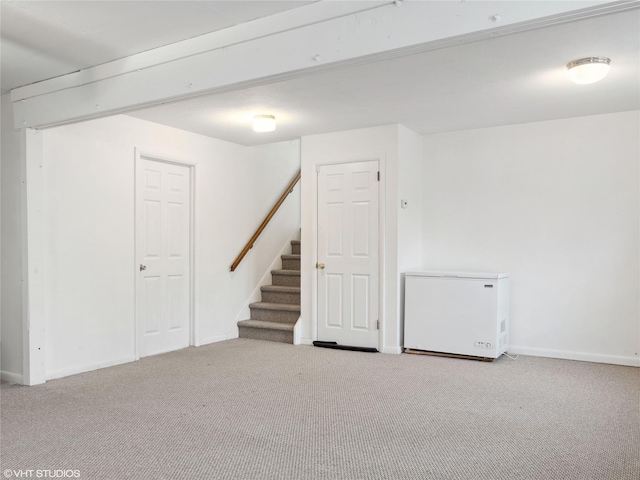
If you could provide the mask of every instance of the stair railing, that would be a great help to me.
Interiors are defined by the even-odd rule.
[[[293,189],[301,177],[301,171],[299,170],[295,178],[291,181],[269,213],[240,253],[230,267],[230,271],[233,272],[241,262],[250,249],[252,248],[255,242],[267,225],[273,217],[288,195],[293,192]]]

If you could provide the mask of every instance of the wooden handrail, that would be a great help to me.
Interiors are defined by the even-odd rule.
[[[286,188],[274,206],[266,217],[230,267],[230,271],[233,272],[241,262],[250,249],[252,248],[255,242],[275,214],[286,198],[292,192],[294,187],[301,178],[301,171],[299,171],[295,177]]]

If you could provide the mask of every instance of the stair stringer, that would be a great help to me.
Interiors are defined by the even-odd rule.
[[[250,318],[250,311],[249,306],[251,303],[260,302],[261,298],[261,287],[267,285],[271,285],[272,280],[271,275],[272,270],[277,270],[281,268],[282,262],[281,256],[290,253],[292,239],[300,241],[301,236],[300,231],[300,226],[299,224],[289,238],[285,242],[272,263],[267,269],[262,277],[248,298],[246,302],[236,316],[233,327],[227,332],[227,339],[239,338],[239,329],[237,325],[238,321],[248,318]],[[295,342],[295,329],[294,327],[294,344]],[[299,324],[296,321],[296,326]]]
[[[293,339],[293,344],[296,345],[301,345],[302,343],[302,330],[300,321],[299,317],[294,326]]]

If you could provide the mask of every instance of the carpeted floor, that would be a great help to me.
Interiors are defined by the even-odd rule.
[[[391,355],[340,351],[241,339],[146,358],[141,361],[57,380],[35,387],[1,385],[1,470],[79,470],[81,479],[440,479],[507,480],[520,479],[637,480],[640,476],[640,368],[520,356],[514,361],[504,357],[492,363],[412,355]]]

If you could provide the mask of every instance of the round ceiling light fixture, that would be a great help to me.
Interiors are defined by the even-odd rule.
[[[580,84],[588,84],[596,82],[600,80],[606,76],[610,69],[611,60],[606,57],[586,57],[569,62],[566,67],[569,78],[575,83]]]
[[[271,115],[256,115],[253,119],[253,130],[256,132],[269,132],[274,131],[276,127],[276,123],[275,116]]]

